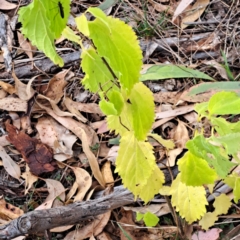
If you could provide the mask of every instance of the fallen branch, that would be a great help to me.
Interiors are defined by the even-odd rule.
[[[74,225],[86,220],[91,219],[95,216],[102,214],[108,211],[134,202],[134,198],[132,194],[127,190],[122,188],[116,190],[109,195],[96,199],[83,202],[77,202],[66,206],[60,207],[44,210],[38,210],[27,213],[18,218],[13,220],[9,223],[0,227],[0,239],[10,239],[28,234],[33,234],[42,233],[46,230],[61,226]]]

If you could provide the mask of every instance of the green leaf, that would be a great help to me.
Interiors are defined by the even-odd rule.
[[[222,55],[225,63],[224,67],[226,71],[228,77],[230,81],[234,81],[235,80],[233,75],[229,67],[228,61],[225,53],[221,50]]]
[[[160,135],[156,134],[149,134],[147,135],[153,138],[159,142],[162,146],[168,149],[173,149],[175,145],[173,141],[171,140],[167,140],[163,139]]]
[[[199,117],[200,119],[204,117],[207,117],[207,119],[209,115],[208,110],[208,102],[205,102],[197,104],[195,106],[195,111],[197,111],[199,115]]]
[[[232,155],[237,154],[239,152],[240,148],[240,133],[231,133],[226,135],[218,137],[211,137],[212,140],[216,143],[218,143],[222,145],[225,149],[227,153],[227,154]]]
[[[81,65],[84,72],[86,73],[84,78],[83,78],[82,82],[85,88],[88,89],[93,92],[96,92],[100,90],[104,92],[112,88],[116,88],[115,84],[112,83],[113,76],[112,76],[107,67],[104,63],[101,57],[99,56],[94,48],[91,47],[87,50],[83,50],[82,55],[81,54],[82,61]]]
[[[206,207],[204,206],[208,205],[208,203],[206,197],[206,193],[204,187],[199,187],[187,186],[179,180],[183,177],[179,173],[177,177],[172,183],[171,190],[172,197],[171,201],[173,206],[175,206],[177,211],[179,211],[180,215],[184,218],[190,223],[199,219],[206,213]]]
[[[179,169],[181,172],[181,182],[185,183],[188,186],[201,186],[204,184],[213,184],[216,179],[217,179],[217,175],[215,171],[209,167],[208,163],[205,160],[194,155],[190,152],[187,152],[178,162]]]
[[[199,222],[199,223],[202,227],[202,229],[207,230],[209,229],[209,227],[213,226],[216,221],[218,220],[217,215],[215,212],[207,212]]]
[[[231,176],[226,177],[224,181],[229,187],[233,188],[234,200],[235,203],[239,203],[238,202],[240,198],[240,178],[237,173],[234,173],[230,175]]]
[[[212,96],[210,100],[209,99],[208,109],[210,114],[212,115],[216,115],[235,114],[239,114],[240,112],[240,97],[234,92],[219,92]]]
[[[239,133],[240,131],[240,122],[232,123],[227,122],[224,118],[218,117],[220,118],[216,118],[212,117],[211,119],[211,123],[216,131],[217,131],[220,136],[226,135],[232,133]]]
[[[132,114],[128,105],[128,103],[125,103],[122,111],[120,115],[119,116],[109,115],[107,117],[107,123],[108,127],[111,131],[115,131],[115,134],[120,134],[121,136],[125,134],[125,133],[129,131],[133,131],[132,124],[133,120],[132,119]]]
[[[142,83],[141,82],[136,84],[135,83],[134,88],[133,88],[129,97],[130,103],[129,105],[132,113],[133,123],[133,127],[136,138],[140,140],[145,140],[148,133],[149,132],[154,121],[154,104],[153,95],[151,91]]]
[[[47,12],[47,16],[51,23],[50,29],[53,31],[55,36],[53,37],[56,39],[60,37],[63,30],[66,27],[69,15],[70,15],[70,0],[41,0],[46,8]],[[37,0],[33,0],[35,1]]]
[[[124,105],[124,99],[122,95],[119,91],[113,90],[109,92],[108,96],[109,100],[114,106],[117,112],[117,115],[120,115],[123,109]]]
[[[108,64],[123,87],[129,92],[130,92],[134,84],[139,81],[140,71],[142,64],[142,53],[136,36],[134,32],[131,27],[118,19],[113,18],[109,16],[108,17],[98,8],[89,8],[88,11],[97,19],[88,23],[90,33],[90,37],[94,44],[97,49],[99,56],[104,58]]]
[[[58,2],[47,0],[34,0],[32,3],[25,7],[22,7],[19,11],[19,20],[22,24],[22,32],[24,36],[30,40],[33,45],[37,46],[38,49],[44,52],[46,56],[50,58],[54,63],[60,65],[58,66],[63,66],[63,61],[57,53],[55,49],[54,43],[54,39],[58,38],[63,30],[65,28],[70,11],[70,0],[67,0],[63,2],[59,1],[62,5],[63,9],[64,18],[62,18],[60,12]]]
[[[193,69],[182,66],[168,64],[166,65],[155,65],[147,69],[147,71],[140,76],[140,81],[153,80],[159,80],[171,78],[198,78],[203,79],[214,80],[214,79],[207,75],[197,70],[193,70]]]
[[[139,189],[145,185],[152,174],[156,166],[155,163],[155,158],[153,152],[152,146],[148,143],[143,141],[138,141],[134,136],[133,132],[126,132],[122,137],[120,141],[120,147],[118,152],[118,156],[116,160],[116,169],[115,171],[119,173],[122,178],[123,183],[126,188],[133,192],[136,197],[139,193]]]
[[[217,173],[221,178],[225,178],[229,172],[231,168],[235,165],[234,163],[230,162],[227,154],[224,150],[219,147],[215,146],[211,144],[201,135],[197,136],[192,140],[189,140],[186,145],[190,152],[196,156],[205,160],[211,165],[209,166],[213,166]]]
[[[117,111],[114,106],[113,103],[106,101],[104,98],[99,102],[99,106],[102,112],[106,115],[117,115]]]
[[[145,215],[139,212],[137,212],[136,215],[136,219],[137,221],[141,221],[143,218],[144,216]]]
[[[154,214],[150,212],[146,212],[148,213],[145,213],[143,218],[144,222],[147,227],[153,227],[157,225],[159,221],[159,218]]]

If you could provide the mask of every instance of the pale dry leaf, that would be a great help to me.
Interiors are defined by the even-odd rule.
[[[21,126],[22,127],[18,128],[24,131],[28,134],[30,134],[34,131],[33,130],[31,126],[31,121],[29,116],[27,115],[23,115],[25,116],[22,116],[20,120],[21,122]]]
[[[91,240],[96,240],[94,236],[93,235],[88,239]]]
[[[0,9],[3,10],[11,10],[16,8],[18,6],[15,4],[7,2],[9,1],[4,0],[0,0]]]
[[[111,163],[112,162],[109,161],[105,162],[101,169],[102,175],[104,179],[107,184],[114,184],[114,179],[112,173],[111,167]]]
[[[69,201],[70,203],[71,198],[73,197],[76,192],[78,188],[78,185],[76,181],[75,181],[72,186],[66,197],[67,204]]]
[[[173,23],[177,17],[184,12],[184,10],[194,1],[192,0],[184,0],[180,1],[180,2],[174,13],[172,20]]]
[[[47,113],[64,126],[70,130],[78,137],[81,139],[82,143],[83,150],[87,157],[92,171],[94,176],[104,188],[105,184],[103,177],[99,168],[99,165],[97,160],[90,148],[95,132],[86,125],[80,122],[78,122],[71,118],[65,117],[60,117],[55,114],[52,110],[38,103],[41,107],[47,111]]]
[[[96,236],[101,233],[104,227],[105,227],[109,220],[111,215],[111,211],[110,211],[103,214],[96,216],[94,220],[80,229],[75,230],[68,233],[64,240],[73,240],[71,239],[78,240],[83,240],[83,239],[91,237],[92,235]]]
[[[49,117],[43,117],[38,119],[38,123],[36,125],[36,129],[37,129],[42,143],[46,144],[53,149],[55,154],[64,153],[65,158],[64,160],[71,157],[73,153],[72,148],[73,144],[76,142],[77,138],[67,129],[51,118]]]
[[[215,228],[211,229],[205,232],[203,231],[198,231],[192,235],[192,236],[191,240],[218,240],[220,236],[220,234],[222,231],[222,229],[218,228]]]
[[[68,230],[73,227],[73,225],[69,225],[67,226],[62,226],[51,229],[50,228],[50,232],[64,232]]]
[[[195,104],[191,105],[179,107],[173,110],[170,110],[158,113],[155,114],[156,119],[168,118],[177,116],[185,114],[194,110],[195,105],[193,105]]]
[[[98,156],[106,158],[108,155],[110,149],[107,145],[106,143],[101,143],[99,147],[99,149]]]
[[[14,86],[8,83],[1,81],[0,82],[0,87],[6,92],[10,94],[16,93],[16,90]]]
[[[111,148],[108,154],[107,159],[113,163],[115,166],[115,162],[118,155],[119,146],[115,146],[111,147]]]
[[[21,125],[21,123],[19,115],[15,112],[9,112],[9,116],[10,116],[12,120],[12,124],[19,129],[20,129]]]
[[[178,148],[170,150],[169,150],[167,154],[168,154],[168,158],[167,161],[166,166],[171,167],[175,166],[176,158],[183,150],[182,148]]]
[[[189,139],[189,134],[187,129],[185,125],[182,121],[178,120],[178,124],[176,128],[174,134],[174,138],[173,136],[176,145],[177,147],[182,149],[185,148],[186,143],[190,138]]]
[[[64,187],[61,182],[58,181],[53,179],[41,179],[44,180],[46,182],[47,186],[47,187],[49,194],[45,200],[46,201],[53,200],[51,199],[55,200],[55,198],[59,196],[61,198],[62,201],[65,201],[65,194],[63,195],[61,194],[66,192]],[[62,195],[61,197],[60,196],[61,195]]]
[[[211,0],[197,0],[193,6],[191,6],[191,9],[186,9],[188,10],[187,13],[183,18],[181,24],[181,29],[183,29],[187,27],[189,25],[183,24],[189,22],[193,22],[197,20],[202,14],[204,12],[210,1]]]
[[[9,203],[7,203],[3,197],[1,197],[0,204],[0,215],[1,219],[5,220],[9,221],[7,220],[12,220],[17,218],[24,214],[23,210],[22,210],[19,208]]]
[[[33,183],[35,183],[38,179],[39,178],[31,173],[29,168],[27,164],[26,166],[26,171],[23,173],[22,173],[21,177],[25,179],[25,190],[24,194],[26,195],[31,187],[32,187]]]
[[[105,116],[104,115],[101,111],[98,104],[94,103],[89,103],[75,102],[70,99],[65,97],[64,104],[66,100],[67,101],[67,105],[72,107],[73,108],[74,108],[82,112],[93,113],[97,114],[101,116]]]
[[[27,102],[24,100],[22,100],[18,98],[11,97],[7,97],[7,98],[0,99],[0,109],[8,111],[19,112],[26,112],[27,110]]]
[[[154,214],[159,217],[167,214],[171,212],[171,211],[167,203],[163,203],[161,204],[151,204],[146,206],[140,207],[131,207],[123,206],[124,210],[128,211],[139,212],[143,214],[150,212]]]
[[[87,119],[78,111],[74,105],[72,100],[70,98],[66,97],[65,97],[63,101],[63,102],[68,110],[80,121],[85,122],[83,123],[87,122]]]
[[[43,203],[34,210],[48,209],[52,207],[54,200],[55,202],[56,197],[59,197],[64,203],[65,199],[65,189],[62,184],[58,181],[51,179],[41,179],[44,180],[46,182],[47,186],[47,187],[49,194]],[[57,201],[59,201],[58,199]]]
[[[21,171],[19,165],[14,161],[12,159],[6,152],[2,146],[0,146],[0,158],[2,159],[3,163],[3,165],[5,169],[8,173],[10,175],[14,178],[18,179],[19,180],[21,175]]]
[[[20,236],[12,239],[13,240],[23,240],[27,238],[24,236]]]
[[[72,167],[72,171],[73,170],[76,177],[76,179],[75,181],[78,187],[78,191],[75,197],[74,198],[74,202],[78,201],[82,201],[84,197],[90,188],[92,184],[92,179],[88,172],[82,168]]]
[[[4,136],[0,136],[0,146],[4,147],[5,146],[10,145],[10,142],[6,139],[6,135],[2,135]]]

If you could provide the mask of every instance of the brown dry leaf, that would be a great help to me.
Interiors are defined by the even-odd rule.
[[[0,99],[2,99],[6,97],[7,96],[7,92],[5,90],[1,89],[0,90]]]
[[[214,32],[203,38],[196,42],[197,41],[187,41],[182,44],[181,47],[185,53],[191,53],[197,51],[211,51],[209,50],[217,51],[218,48],[221,42],[220,43],[219,36]]]
[[[105,158],[107,157],[110,150],[110,149],[107,145],[106,143],[101,143],[99,149],[98,156]]]
[[[58,154],[61,154],[61,160],[65,160],[69,158],[73,155],[72,147],[74,143],[75,143],[77,139],[75,135],[74,135],[67,129],[51,118],[49,117],[43,117],[38,119],[38,123],[36,125],[36,130],[37,128],[42,143],[46,144],[54,150],[54,158],[58,160]]]
[[[149,0],[149,1],[152,5],[155,10],[159,12],[164,12],[166,11],[167,13],[172,15],[174,11],[173,10],[172,6],[168,5],[164,5],[160,3],[158,3],[152,0]]]
[[[18,99],[20,98],[15,98],[10,96],[6,98],[0,99],[0,109],[8,111],[19,112],[26,112],[27,110],[27,102],[24,100]]]
[[[112,239],[107,232],[103,232],[101,233],[97,236],[97,240],[112,240]]]
[[[223,66],[224,65],[219,64],[216,60],[211,60],[207,61],[203,61],[201,62],[207,65],[209,65],[215,68],[215,70],[216,68],[219,74],[220,74],[223,79],[228,80],[229,80],[226,70]]]
[[[75,102],[73,101],[69,98],[65,97],[64,102],[67,108],[68,108],[68,106],[72,108],[74,108],[78,110],[83,112],[99,114],[100,116],[104,116],[104,115],[101,111],[98,105],[99,104],[93,103],[87,103]]]
[[[9,2],[4,0],[0,0],[0,9],[3,10],[11,10],[16,8],[18,6],[16,4],[10,3]]]
[[[17,128],[12,125],[7,121],[6,123],[5,123],[8,134],[7,140],[9,140],[21,154],[26,162],[28,163],[30,170],[33,174],[37,176],[43,173],[47,172],[51,172],[57,168],[57,165],[53,158],[53,154],[52,149],[51,149],[46,145],[40,142],[36,139],[33,139],[23,132],[18,130]]]
[[[190,139],[189,136],[188,131],[185,125],[182,121],[178,120],[178,124],[175,130],[173,138],[177,147],[182,149],[185,148],[186,142]]]
[[[3,199],[5,198],[1,198],[0,203],[0,218],[4,220],[12,220],[17,218],[24,214],[23,210],[19,209],[19,208],[12,205],[13,204],[8,203]]]
[[[0,158],[2,159],[3,163],[3,165],[5,169],[8,173],[10,175],[15,178],[19,180],[20,179],[21,171],[19,166],[16,162],[11,159],[11,158],[6,152],[2,146],[0,146]]]
[[[70,168],[73,170],[76,177],[76,179],[73,186],[69,192],[67,196],[67,200],[71,200],[70,199],[75,193],[78,188],[78,191],[75,197],[74,198],[74,202],[77,201],[82,201],[84,197],[90,188],[92,184],[92,179],[88,172],[85,170],[81,168],[73,167]]]
[[[177,149],[169,150],[167,154],[168,154],[168,157],[167,161],[166,166],[172,167],[175,166],[176,158],[183,150],[182,148],[175,148]]]
[[[80,121],[84,122],[84,123],[88,121],[77,109],[74,105],[74,103],[70,98],[66,97],[65,97],[63,101],[63,102],[68,110]]]
[[[178,92],[157,92],[159,93],[155,93],[153,94],[154,98],[154,101],[160,103],[167,103],[176,104],[180,96],[180,93]]]
[[[10,94],[12,94],[16,92],[16,90],[14,86],[8,83],[1,81],[0,82],[0,87],[6,92]]]
[[[46,107],[45,107],[38,103],[41,107],[47,111],[47,113],[60,123],[71,131],[78,137],[81,139],[82,143],[83,150],[87,157],[92,171],[94,176],[104,188],[105,184],[103,177],[99,168],[99,165],[97,160],[90,148],[95,133],[92,129],[80,122],[78,122],[71,118],[67,117],[60,117],[55,114],[52,110]]]
[[[172,110],[165,111],[158,113],[155,114],[156,119],[158,119],[174,117],[185,114],[186,113],[193,111],[195,106],[193,103],[192,105],[190,105],[178,107],[176,109]]]
[[[105,183],[110,184],[114,184],[114,179],[112,173],[111,167],[111,163],[112,162],[108,161],[106,162],[105,162],[101,169],[102,175],[105,181]]]
[[[47,89],[43,94],[48,98],[49,98],[54,101],[53,102],[57,104],[60,100],[62,97],[64,93],[64,89],[67,84],[67,83],[65,80],[65,76],[67,75],[68,71],[69,70],[63,70],[54,76],[49,82]]]
[[[32,81],[36,78],[32,78],[27,85],[21,82],[17,77],[13,71],[12,75],[14,79],[15,83],[15,85],[16,93],[21,100],[28,100],[34,95],[35,91],[31,88],[31,85]],[[30,92],[28,92],[28,89],[30,88]],[[30,86],[29,85],[30,83]]]
[[[83,240],[83,239],[91,237],[92,235],[96,236],[101,233],[104,227],[105,227],[109,220],[111,213],[111,211],[110,211],[103,214],[96,216],[94,220],[80,229],[75,230],[68,233],[64,240],[73,240],[71,239],[78,240]]]
[[[34,51],[32,50],[36,50],[36,46],[35,48],[30,42],[26,40],[24,36],[19,32],[17,32],[19,44],[20,45],[22,49],[26,54],[29,58],[30,59],[34,58],[33,57],[33,55]]]
[[[22,173],[21,177],[25,179],[25,192],[24,194],[26,195],[31,187],[32,187],[33,183],[35,183],[38,179],[38,177],[34,175],[30,172],[30,170],[28,166],[26,166],[26,172]]]

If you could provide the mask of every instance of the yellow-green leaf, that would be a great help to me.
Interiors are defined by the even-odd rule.
[[[117,159],[116,160],[116,169],[115,171],[119,173],[122,178],[123,183],[125,187],[132,191],[135,196],[139,195],[139,190],[146,184],[148,180],[151,176],[156,166],[155,163],[155,158],[153,154],[153,150],[151,145],[147,142],[137,140],[132,132],[126,132],[122,137],[120,141],[120,146]]]
[[[168,149],[173,149],[175,145],[173,141],[171,140],[167,140],[163,139],[160,135],[156,134],[149,134],[147,135],[153,138],[159,142],[162,146]]]
[[[154,171],[148,179],[147,183],[143,186],[138,188],[137,191],[137,195],[146,203],[153,199],[154,195],[158,194],[160,190],[162,187],[162,185],[165,181],[165,177],[163,173],[158,167],[159,166],[155,165]]]
[[[199,219],[206,213],[206,207],[204,206],[208,205],[208,203],[206,199],[206,193],[204,187],[197,187],[187,186],[183,183],[181,181],[181,174],[178,174],[177,178],[173,181],[171,188],[172,200],[171,198],[172,204],[174,207],[175,205],[177,211],[179,211],[180,215],[184,218],[190,223]]]
[[[129,106],[131,110],[133,121],[133,127],[135,134],[136,138],[140,140],[145,140],[147,135],[151,128],[152,124],[154,120],[154,104],[153,95],[151,91],[142,83],[141,82],[136,84],[135,84],[133,88],[129,97],[130,102]]]
[[[233,188],[234,200],[236,204],[239,201],[240,197],[240,176],[239,178],[238,174],[234,173],[229,176],[225,178],[224,182],[229,186],[232,188]]]
[[[231,200],[227,195],[223,194],[219,195],[221,196],[216,197],[216,198],[213,205],[215,209],[214,213],[215,212],[218,215],[223,214],[227,214],[228,211],[231,206],[232,205]]]
[[[199,223],[202,227],[204,230],[208,230],[209,228],[210,227],[214,225],[215,221],[219,220],[218,219],[217,214],[214,212],[210,212],[206,213],[203,217],[199,222]]]
[[[204,184],[213,184],[216,179],[217,179],[217,175],[216,173],[208,164],[204,159],[200,158],[188,151],[178,162],[179,169],[181,172],[181,181],[187,185],[188,186],[201,186]]]

